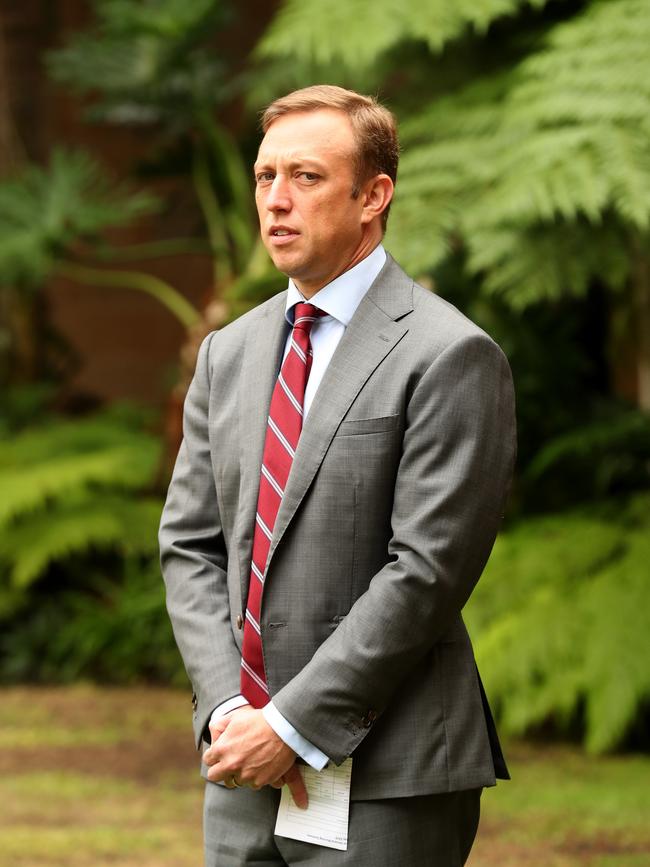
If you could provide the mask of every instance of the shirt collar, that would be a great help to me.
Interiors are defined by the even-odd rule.
[[[380,243],[369,255],[356,265],[336,278],[317,292],[308,301],[347,327],[362,299],[385,264],[386,258],[386,251]],[[289,323],[293,325],[293,309],[297,303],[306,301],[290,278],[289,278],[285,315]]]

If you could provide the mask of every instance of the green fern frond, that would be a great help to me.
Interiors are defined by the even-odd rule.
[[[43,509],[0,530],[0,559],[9,564],[9,581],[17,588],[25,588],[39,577],[49,565],[75,555],[85,554],[90,550],[115,550],[123,556],[131,554],[155,554],[157,547],[157,532],[162,506],[161,500],[139,499],[110,492],[94,491],[73,498],[58,501],[51,508]]]
[[[405,37],[405,18],[403,4],[394,0],[381,0],[371,6],[363,0],[338,0],[325,4],[310,0],[302,2],[288,0],[278,12],[256,51],[260,57],[294,57],[299,61],[326,65],[336,61],[349,64],[356,62],[361,66],[370,64],[377,55],[385,51],[398,40]]]
[[[650,149],[646,146],[650,133],[650,6],[637,0],[599,0],[568,20],[552,27],[538,49],[511,68],[485,78],[438,100],[402,125],[404,151],[392,220],[398,225],[387,238],[399,259],[415,270],[435,267],[444,255],[446,238],[464,239],[471,271],[482,274],[488,291],[499,292],[520,307],[541,298],[554,298],[568,291],[580,295],[593,277],[620,286],[628,274],[631,237],[644,249],[650,249]],[[426,244],[415,245],[401,227],[410,221],[426,231],[430,252],[426,257]]]
[[[399,258],[400,262],[407,262],[411,271],[416,274],[426,274],[432,266],[444,260],[449,253],[452,245],[453,230],[457,224],[456,201],[453,197],[441,192],[435,196],[409,197],[409,206],[400,207],[401,199],[399,193],[390,216],[385,242],[388,248]]]
[[[594,274],[613,289],[623,286],[631,268],[625,229],[617,220],[603,220],[602,226],[591,226],[581,220],[567,225],[557,221],[550,224],[534,224],[529,227],[507,225],[485,226],[475,230],[469,250],[468,265],[470,272],[483,275],[483,288],[487,293],[502,296],[513,308],[522,310],[527,306],[541,300],[556,301],[565,295],[568,289],[576,297],[583,297]]]
[[[587,732],[586,747],[593,752],[601,752],[615,746],[623,740],[630,725],[650,694],[650,676],[647,662],[650,649],[650,618],[647,601],[647,574],[650,551],[649,535],[646,528],[646,534],[636,533],[628,537],[625,557],[598,578],[586,603],[588,607],[586,612],[595,634],[600,633],[604,640],[590,642],[585,649],[584,669],[587,692]]]
[[[650,495],[644,493],[623,504],[619,500],[594,508],[526,521],[499,537],[486,570],[464,613],[475,643],[477,659],[505,730],[516,735],[552,719],[560,729],[576,718],[581,707],[586,707],[585,742],[589,749],[599,752],[620,745],[650,697],[650,670],[647,665],[650,629],[650,588],[645,578],[650,557]]]
[[[100,486],[116,489],[133,490],[149,485],[159,461],[160,445],[152,435],[120,423],[109,415],[71,422],[54,422],[44,428],[18,434],[7,442],[3,441],[0,451],[0,484],[4,494],[0,501],[0,527],[28,512],[43,508],[48,503],[65,499],[92,486]]]
[[[515,15],[525,6],[543,7],[548,0],[463,0],[449,4],[448,0],[375,0],[371,4],[365,0],[333,0],[326,4],[313,0],[286,0],[258,47],[260,57],[293,57],[302,63],[309,62],[325,65],[336,62],[355,69],[375,63],[377,56],[405,40],[422,40],[434,51],[439,51],[449,42],[471,28],[480,33],[485,32],[490,24],[498,18]]]

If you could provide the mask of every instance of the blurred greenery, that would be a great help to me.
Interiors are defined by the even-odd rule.
[[[0,681],[70,681],[82,676],[113,683],[144,679],[184,682],[164,604],[157,557],[157,529],[163,500],[155,488],[161,453],[160,439],[146,429],[146,414],[132,407],[116,405],[84,417],[66,419],[44,413],[39,423],[0,433],[0,485],[4,494],[0,506]]]
[[[408,270],[484,327],[504,348],[512,366],[518,400],[519,460],[506,526],[467,611],[481,669],[506,732],[553,731],[583,739],[590,751],[612,749],[638,736],[646,744],[650,682],[642,664],[647,657],[650,442],[650,6],[642,0],[417,0],[284,1],[248,58],[232,58],[227,35],[244,14],[240,5],[224,0],[94,0],[92,23],[46,56],[47,67],[58,84],[83,97],[88,122],[146,129],[154,144],[119,183],[90,155],[68,146],[55,148],[46,166],[26,164],[0,182],[0,386],[0,680],[182,680],[157,576],[154,533],[166,478],[161,468],[161,438],[137,411],[114,408],[71,414],[62,398],[76,359],[51,328],[41,289],[54,273],[90,286],[125,286],[152,294],[188,329],[176,394],[183,395],[201,336],[270,296],[282,285],[257,238],[249,167],[256,148],[255,115],[261,104],[293,88],[324,80],[379,94],[399,119],[404,154],[385,245]],[[191,238],[171,238],[148,245],[153,255],[203,249],[212,263],[214,301],[198,312],[182,291],[147,272],[100,268],[147,252],[108,244],[105,230],[166,209],[165,195],[150,192],[163,177],[187,185],[204,224]],[[236,134],[228,114],[243,104],[247,110]]]
[[[650,669],[647,664],[650,629],[650,587],[647,580],[647,565],[650,561],[650,494],[645,493],[625,501],[613,500],[553,515],[526,519],[498,538],[487,568],[465,610],[466,622],[475,642],[475,652],[489,694],[495,702],[505,731],[516,735],[552,720],[561,731],[584,731],[586,748],[598,752],[623,744],[650,709]]]
[[[135,499],[133,494],[153,481],[161,449],[156,438],[142,430],[140,417],[117,406],[87,418],[63,420],[51,419],[45,425],[21,431],[1,442],[0,461],[3,495],[0,507],[0,560],[6,565],[10,592],[19,594],[40,577],[52,562],[83,552],[92,546],[99,548],[116,547],[129,552],[153,552],[156,523],[160,512],[160,500]],[[10,606],[5,597],[0,599],[0,612]]]
[[[3,276],[3,283],[24,286],[26,290],[38,290],[52,267],[52,261],[62,254],[77,238],[98,236],[101,231],[112,225],[125,223],[154,209],[158,203],[150,194],[134,191],[106,177],[95,160],[84,152],[55,149],[47,167],[28,165],[18,177],[5,180],[0,186],[0,266]]]
[[[157,143],[145,163],[135,168],[144,177],[182,176],[190,182],[203,217],[213,260],[214,287],[217,294],[223,295],[234,281],[259,277],[273,268],[266,256],[262,254],[256,228],[247,161],[239,145],[217,112],[242,93],[246,80],[224,51],[215,51],[213,40],[236,15],[236,5],[218,0],[202,0],[189,4],[180,0],[158,0],[147,5],[146,12],[137,0],[94,0],[95,24],[86,32],[75,34],[66,46],[48,54],[48,66],[54,78],[81,93],[94,95],[88,118],[114,124],[145,125],[158,129]]]
[[[157,557],[84,556],[66,559],[65,570],[52,568],[46,580],[24,595],[22,607],[11,617],[0,617],[0,681],[7,683],[67,683],[83,680],[109,684],[144,682],[185,685],[187,681],[175,643],[164,602]]]

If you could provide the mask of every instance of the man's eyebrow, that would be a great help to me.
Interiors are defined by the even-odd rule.
[[[316,168],[320,171],[324,171],[326,169],[326,165],[320,160],[318,158],[306,156],[306,157],[297,158],[290,162],[290,167],[294,168],[298,166],[308,166]]]
[[[321,171],[325,171],[326,165],[316,157],[306,156],[294,156],[287,161],[289,169],[293,169],[299,166],[309,165],[317,168]],[[253,168],[254,174],[266,170],[275,170],[270,160],[264,160],[254,163]]]

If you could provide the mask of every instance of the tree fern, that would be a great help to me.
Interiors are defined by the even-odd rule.
[[[20,603],[22,591],[42,575],[51,564],[94,549],[111,550],[124,557],[132,552],[154,554],[156,544],[156,530],[161,502],[138,494],[151,484],[160,459],[160,443],[133,418],[115,409],[84,420],[51,422],[38,429],[21,432],[2,442],[0,453],[0,484],[3,494],[0,504],[0,608],[10,608]]]
[[[286,0],[258,47],[258,54],[263,57],[289,56],[303,63],[313,62],[324,65],[336,62],[354,69],[372,64],[379,55],[404,40],[420,40],[436,51],[468,29],[484,32],[493,21],[501,17],[515,14],[527,6],[543,7],[548,0],[463,0],[451,3],[446,0],[375,0],[371,4],[365,0],[333,0],[326,4],[313,0]]]
[[[629,276],[631,237],[645,238],[650,226],[650,152],[646,146],[650,127],[650,56],[646,50],[650,37],[650,7],[638,0],[591,3],[583,12],[552,28],[540,48],[510,69],[437,101],[403,127],[405,153],[389,242],[413,268],[433,267],[444,254],[444,246],[434,240],[428,257],[422,243],[415,250],[410,235],[410,224],[427,221],[427,211],[440,210],[445,217],[430,221],[429,238],[456,234],[468,245],[470,270],[486,275],[486,288],[503,293],[519,307],[541,297],[555,297],[567,291],[581,292],[593,274],[617,287]]]
[[[647,665],[650,629],[650,589],[646,580],[650,549],[650,496],[646,493],[623,503],[617,500],[594,508],[526,521],[499,537],[485,573],[466,609],[466,618],[475,643],[477,659],[505,730],[516,735],[552,719],[558,728],[565,728],[585,708],[583,721],[586,747],[597,752],[620,745],[650,698],[650,670]]]
[[[99,550],[112,550],[123,556],[134,554],[156,555],[157,549],[157,532],[162,505],[159,499],[134,499],[99,489],[66,498],[62,497],[49,507],[41,509],[12,524],[10,529],[0,532],[0,559],[9,564],[9,581],[17,588],[23,588],[34,582],[53,562],[61,562],[70,557]]]
[[[582,295],[594,276],[614,290],[624,287],[634,269],[633,247],[650,256],[650,150],[646,147],[650,128],[650,7],[642,0],[597,0],[582,6],[566,4],[566,19],[556,24],[549,15],[545,35],[522,42],[518,53],[505,52],[502,61],[469,83],[444,93],[434,81],[403,101],[406,109],[400,125],[404,149],[397,192],[386,244],[410,270],[422,274],[436,267],[461,243],[467,248],[467,266],[489,292],[499,293],[520,309],[537,300],[557,298],[566,293]],[[489,23],[505,15],[515,18],[525,4],[514,2],[445,3],[433,0],[413,6],[392,0],[371,4],[337,2],[326,7],[307,0],[286,2],[259,46],[263,57],[289,57],[298,64],[331,63],[333,57],[353,70],[373,62],[377,54],[414,40],[425,40],[434,53],[470,28],[483,33]],[[438,95],[427,104],[427,92]]]
[[[13,520],[28,512],[46,508],[50,503],[64,500],[78,491],[85,491],[91,486],[101,486],[117,490],[133,490],[143,487],[151,480],[159,459],[160,447],[156,439],[146,432],[135,430],[109,414],[105,416],[82,421],[57,421],[41,429],[25,432],[4,443],[0,455],[0,478],[2,482],[3,497],[0,501],[0,530]]]

